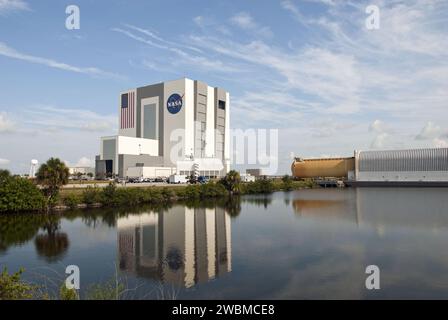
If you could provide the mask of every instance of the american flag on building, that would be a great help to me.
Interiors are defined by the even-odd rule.
[[[135,106],[135,92],[130,92],[121,95],[120,121],[120,129],[123,129],[134,128]]]

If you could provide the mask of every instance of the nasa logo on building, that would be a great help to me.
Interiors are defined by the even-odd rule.
[[[176,114],[177,113],[181,110],[183,103],[182,98],[179,94],[175,93],[168,98],[167,103],[167,107],[168,111],[172,114]]]

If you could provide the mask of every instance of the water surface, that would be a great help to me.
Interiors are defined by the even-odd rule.
[[[63,281],[65,266],[74,264],[80,267],[82,294],[93,283],[105,282],[116,277],[121,279],[129,290],[124,298],[143,299],[305,299],[448,298],[448,188],[430,188],[360,188],[356,189],[313,189],[261,195],[245,196],[240,199],[213,201],[191,204],[176,204],[166,208],[104,209],[70,212],[61,217],[51,217],[35,215],[0,217],[0,266],[7,266],[10,271],[25,267],[24,278],[54,290]],[[381,290],[368,291],[365,287],[365,267],[372,264],[380,268]]]

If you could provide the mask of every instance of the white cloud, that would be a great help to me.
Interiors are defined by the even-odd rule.
[[[0,165],[5,166],[3,165],[8,165],[10,162],[10,160],[6,159],[0,158]]]
[[[238,13],[232,17],[231,17],[230,21],[235,24],[244,29],[254,29],[258,26],[257,25],[254,21],[251,15],[245,12],[241,12],[239,13]]]
[[[76,166],[94,166],[94,158],[99,152],[99,138],[103,136],[116,134],[118,121],[116,115],[106,115],[83,109],[69,109],[58,107],[41,105],[28,107],[23,111],[14,113],[14,119],[22,125],[12,134],[8,135],[8,139],[0,139],[0,157],[10,160],[9,168],[16,173],[25,173],[29,168],[29,161],[37,158],[41,164],[51,157],[57,157],[61,159],[70,159],[74,161],[70,163]]]
[[[370,132],[382,133],[386,131],[387,131],[386,125],[385,125],[383,121],[376,119],[378,120],[375,120],[370,124],[369,129]]]
[[[171,41],[161,38],[151,31],[130,25],[125,24],[125,26],[142,34],[151,38],[150,39],[121,28],[113,28],[112,31],[123,34],[132,39],[155,48],[169,51],[175,54],[176,58],[171,60],[165,56],[163,61],[166,64],[169,60],[172,66],[180,65],[193,66],[203,70],[219,72],[239,72],[242,70],[235,66],[230,65],[216,58],[211,59],[200,54],[203,51],[195,47],[184,45],[179,45]],[[163,68],[158,67],[153,63],[148,61],[148,59],[143,59],[143,65],[155,70],[157,69],[162,70]]]
[[[360,91],[362,82],[361,73],[357,65],[358,63],[353,55],[336,53],[325,49],[314,47],[308,47],[297,52],[289,53],[260,41],[253,41],[247,44],[243,44],[231,41],[209,37],[192,36],[191,40],[197,45],[203,48],[210,48],[222,55],[276,71],[282,78],[286,78],[287,82],[282,79],[277,81],[276,85],[290,91],[295,91],[295,96],[300,92],[307,95],[312,95],[317,108],[313,111],[332,113],[353,113],[359,110]],[[270,72],[270,79],[275,79],[275,75]]]
[[[205,20],[203,16],[197,16],[193,18],[193,21],[197,26],[202,27],[204,26],[204,20]]]
[[[7,57],[24,61],[32,63],[39,64],[58,69],[72,72],[86,74],[92,76],[102,77],[119,78],[123,78],[116,74],[104,71],[98,68],[94,67],[79,67],[64,63],[56,61],[51,59],[35,56],[22,53],[10,47],[4,43],[0,41],[0,54]]]
[[[385,143],[386,139],[390,136],[386,133],[379,133],[374,139],[371,144],[371,148],[374,149],[381,149],[385,147]]]
[[[435,138],[441,134],[441,130],[440,126],[437,125],[430,121],[425,124],[420,133],[414,138],[417,140],[422,140],[431,139]]]
[[[200,49],[187,45],[180,44],[163,38],[157,35],[156,32],[146,29],[142,28],[129,24],[124,24],[124,26],[132,30],[137,31],[145,35],[150,37],[155,40],[166,45],[174,47],[179,47],[191,50],[197,52],[202,52]],[[170,47],[166,47],[164,48],[168,48]]]
[[[29,10],[29,6],[28,5],[25,1],[21,0],[0,0],[0,15],[14,11],[18,11]]]
[[[0,112],[0,133],[6,133],[14,131],[15,127],[15,123],[11,120],[5,112]]]
[[[72,109],[43,105],[29,107],[22,116],[23,118],[23,123],[31,127],[46,131],[68,130],[72,130],[92,132],[97,132],[112,133],[116,128],[118,120],[116,115],[105,115],[96,113],[96,112],[84,109]]]
[[[86,157],[81,157],[76,164],[77,167],[90,167],[94,166],[94,162],[90,159]]]
[[[66,160],[63,162],[67,165],[65,166],[74,167],[94,167],[94,161],[85,156],[83,156],[73,165],[71,161]]]
[[[265,26],[261,26],[257,23],[255,21],[251,15],[249,13],[245,12],[239,12],[230,18],[230,22],[244,30],[251,32],[252,34],[259,35],[265,37],[271,37],[274,35],[273,34],[270,28]]]
[[[433,143],[434,147],[441,148],[448,148],[448,141],[443,139],[437,138],[436,137],[433,141]]]

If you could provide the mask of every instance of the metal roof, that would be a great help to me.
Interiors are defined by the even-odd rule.
[[[386,172],[395,171],[448,171],[448,148],[429,148],[425,149],[398,150],[376,151],[359,151],[359,171],[364,171],[373,172],[382,171]]]

